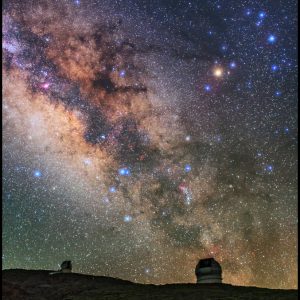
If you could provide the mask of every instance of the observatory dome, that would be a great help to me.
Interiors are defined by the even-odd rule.
[[[195,271],[197,278],[197,283],[222,283],[222,269],[219,263],[213,258],[208,258],[204,259],[200,259],[196,267]]]

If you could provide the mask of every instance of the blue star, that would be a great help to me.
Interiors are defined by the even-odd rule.
[[[191,170],[191,166],[188,164],[186,164],[184,169],[186,173],[187,172],[190,172]]]
[[[290,132],[289,131],[289,128],[288,127],[284,127],[285,134],[286,133]]]
[[[211,86],[208,84],[207,83],[204,87],[205,91],[209,92],[210,90],[211,92]]]
[[[43,175],[42,174],[41,171],[37,170],[35,170],[34,173],[34,177],[39,178]]]
[[[251,15],[251,10],[249,9],[246,10],[246,14],[247,16]]]
[[[263,19],[266,15],[266,13],[262,11],[263,12],[259,12],[259,16],[258,14],[259,18]]]
[[[273,166],[271,165],[267,165],[265,168],[266,171],[270,173],[273,171]]]
[[[276,91],[275,94],[276,96],[280,96],[281,94],[281,92],[280,91]]]
[[[230,63],[230,68],[232,69],[236,68],[236,63],[234,61]]]
[[[126,74],[125,70],[121,70],[119,74],[119,76],[123,78],[123,76],[124,78]]]
[[[130,174],[130,170],[127,168],[122,168],[118,170],[119,174],[119,175],[124,176],[129,176]]]
[[[116,192],[116,188],[112,186],[112,187],[109,188],[109,190],[111,193],[115,193]]]
[[[278,70],[278,66],[276,65],[272,65],[271,68],[271,70],[275,72],[276,71]]]
[[[221,47],[222,51],[226,51],[228,47],[227,45],[222,45]]]
[[[269,43],[272,44],[276,42],[276,37],[273,35],[269,35],[267,40],[268,40]]]
[[[131,222],[133,218],[131,218],[133,217],[129,215],[125,215],[124,218],[124,222]]]

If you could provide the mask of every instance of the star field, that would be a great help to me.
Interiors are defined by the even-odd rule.
[[[22,1],[10,0],[5,2],[3,10],[3,227],[3,268],[57,269],[63,260],[72,260],[74,272],[117,277],[138,282],[159,284],[179,282],[196,282],[194,270],[199,258],[214,256],[222,265],[224,282],[239,285],[253,285],[272,288],[296,288],[297,284],[297,70],[297,1],[191,1],[101,0]]]

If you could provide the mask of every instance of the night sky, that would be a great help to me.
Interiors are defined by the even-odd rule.
[[[62,260],[72,260],[74,272],[117,277],[143,283],[196,282],[195,267],[199,258],[214,257],[222,264],[224,283],[276,288],[297,288],[297,278],[297,5],[296,0],[269,1],[223,0],[214,1],[118,0],[80,0],[16,1],[5,1],[3,9],[3,122],[3,268],[58,269]]]

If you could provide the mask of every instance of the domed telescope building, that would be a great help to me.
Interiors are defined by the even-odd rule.
[[[63,273],[71,273],[72,269],[72,266],[71,261],[63,261],[61,265],[61,269],[59,271]]]
[[[72,265],[71,261],[63,261],[60,267],[62,267],[57,271],[48,273],[51,275],[53,275],[63,273],[71,273],[72,271]]]
[[[196,267],[195,271],[197,279],[197,283],[222,283],[222,269],[219,263],[213,258],[208,258],[204,259],[200,259]]]

